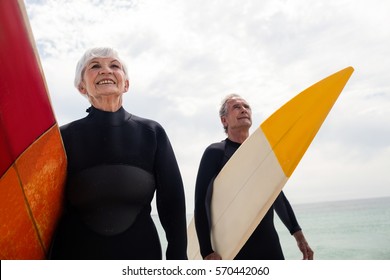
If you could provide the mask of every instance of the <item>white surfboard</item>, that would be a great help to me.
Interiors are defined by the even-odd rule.
[[[211,208],[211,238],[213,249],[221,255],[222,259],[233,259],[245,243],[271,206],[293,172],[306,151],[354,70],[352,67],[348,67],[322,80],[300,93],[284,105],[266,120],[255,131],[240,147],[225,165],[214,181]],[[193,219],[188,226],[188,259],[201,259],[194,221]]]

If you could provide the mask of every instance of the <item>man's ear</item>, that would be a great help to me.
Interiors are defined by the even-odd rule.
[[[227,125],[226,117],[225,116],[221,116],[220,118],[221,120],[221,122],[225,128]]]

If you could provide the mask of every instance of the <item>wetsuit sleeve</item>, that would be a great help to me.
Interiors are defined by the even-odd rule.
[[[282,191],[277,198],[274,203],[274,208],[281,220],[287,228],[289,230],[290,234],[293,234],[302,229],[299,225],[293,210],[289,202],[286,197]]]
[[[205,151],[203,155],[200,163],[196,181],[195,194],[195,209],[194,213],[196,230],[200,247],[200,251],[203,258],[213,252],[210,237],[210,229],[207,216],[205,202],[207,191],[209,186],[211,182],[219,172],[221,168],[221,164],[224,150],[223,149],[218,149],[215,147],[208,147]]]
[[[156,201],[159,218],[165,231],[167,242],[168,242],[166,254],[166,259],[172,259],[176,260],[183,259],[187,259],[187,234],[186,219],[185,198],[183,184],[181,176],[174,152],[165,131],[161,128],[157,134],[157,147],[155,163],[155,173],[157,189],[156,192]]]

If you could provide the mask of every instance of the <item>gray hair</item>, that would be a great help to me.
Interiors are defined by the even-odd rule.
[[[229,94],[222,99],[221,105],[219,111],[219,116],[222,117],[227,115],[227,105],[228,101],[234,98],[243,98],[239,95],[234,93],[230,94]],[[223,126],[225,133],[227,133],[227,127]]]
[[[84,72],[87,64],[90,61],[95,58],[100,58],[113,57],[117,59],[121,64],[127,80],[129,79],[128,74],[127,68],[123,60],[120,59],[118,55],[117,51],[112,48],[108,47],[99,47],[97,48],[92,48],[87,50],[78,62],[76,68],[74,83],[74,86],[78,89],[80,89],[80,85],[83,79]]]
[[[227,113],[227,105],[228,101],[234,98],[238,98],[242,99],[243,98],[239,95],[234,93],[226,96],[222,99],[221,106],[219,112],[219,116],[221,117],[226,115]]]

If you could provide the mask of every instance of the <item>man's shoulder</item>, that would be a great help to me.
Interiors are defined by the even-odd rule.
[[[221,140],[223,141],[213,143],[208,146],[205,151],[205,153],[224,153],[226,141],[225,140]]]

